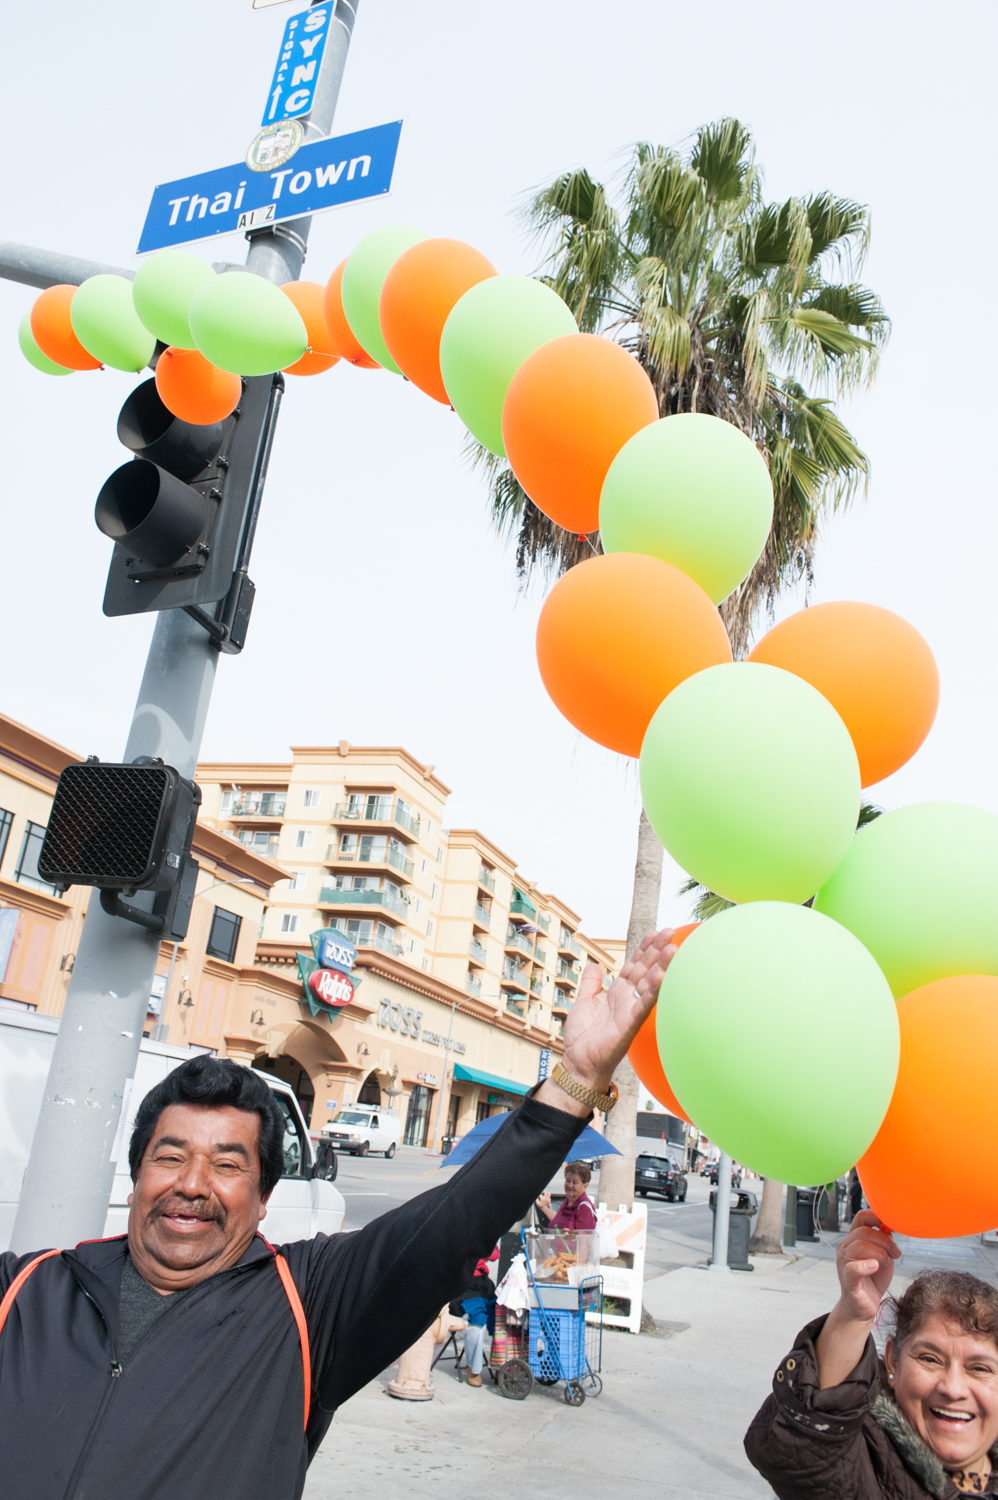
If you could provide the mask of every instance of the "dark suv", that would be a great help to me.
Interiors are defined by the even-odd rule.
[[[674,1162],[667,1158],[649,1155],[639,1155],[636,1161],[635,1190],[642,1198],[651,1193],[661,1194],[670,1202],[685,1201],[687,1194],[687,1179]]]

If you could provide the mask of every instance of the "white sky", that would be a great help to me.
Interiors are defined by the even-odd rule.
[[[844,412],[874,466],[868,498],[826,526],[812,599],[863,599],[895,609],[921,629],[938,657],[943,683],[939,720],[921,753],[873,796],[889,808],[922,799],[960,799],[998,810],[992,592],[998,540],[992,437],[993,295],[983,274],[995,227],[990,163],[995,6],[847,0],[833,9],[774,0],[681,8],[655,0],[515,0],[489,5],[461,0],[362,0],[334,130],[340,133],[404,116],[407,122],[393,198],[316,217],[304,275],[321,282],[369,228],[400,221],[477,244],[503,272],[533,273],[538,262],[514,215],[526,192],[576,164],[606,176],[636,139],[679,144],[700,123],[731,113],[753,128],[770,198],[827,189],[871,204],[875,234],[865,273],[895,321],[876,386]],[[541,595],[517,598],[511,553],[490,531],[481,482],[465,470],[459,419],[394,376],[339,367],[317,380],[289,380],[254,557],[257,602],[245,654],[221,661],[203,752],[206,758],[285,759],[289,744],[403,743],[451,784],[450,825],[479,827],[544,885],[576,907],[591,935],[622,935],[629,907],[638,802],[634,766],[580,738],[549,703],[538,677],[531,644]],[[4,236],[129,267],[153,184],[239,160],[258,124],[289,5],[252,13],[249,0],[163,0],[159,5],[51,0],[4,13]],[[123,747],[152,622],[138,617],[106,621],[100,610],[109,550],[91,515],[102,480],[128,456],[115,440],[115,417],[135,378],[111,371],[56,380],[37,375],[18,354],[15,331],[34,293],[0,281],[0,384],[6,481],[3,508],[3,710],[79,751],[117,760]],[[667,860],[661,919],[686,916]],[[204,250],[210,259],[244,259],[245,242],[232,237]]]

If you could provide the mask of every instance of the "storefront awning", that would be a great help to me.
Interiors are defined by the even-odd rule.
[[[501,1092],[524,1096],[532,1085],[512,1081],[481,1070],[471,1068],[457,1063],[454,1068],[454,1080],[476,1083]]]

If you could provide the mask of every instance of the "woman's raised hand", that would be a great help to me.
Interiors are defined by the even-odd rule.
[[[883,1226],[876,1214],[869,1210],[861,1210],[855,1217],[848,1233],[838,1247],[836,1257],[841,1293],[840,1305],[844,1314],[852,1321],[872,1323],[878,1312],[881,1300],[893,1277],[894,1263],[902,1255],[889,1230]]]

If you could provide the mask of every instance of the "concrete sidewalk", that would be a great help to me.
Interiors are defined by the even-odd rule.
[[[746,1462],[741,1445],[746,1427],[769,1390],[773,1370],[803,1324],[832,1306],[838,1292],[833,1264],[805,1256],[795,1260],[758,1258],[755,1273],[717,1274],[689,1267],[653,1278],[645,1283],[645,1305],[660,1326],[656,1336],[606,1332],[603,1347],[603,1393],[577,1409],[566,1406],[561,1387],[539,1387],[523,1403],[503,1399],[486,1375],[481,1389],[456,1383],[449,1363],[437,1367],[433,1402],[405,1403],[387,1396],[382,1380],[372,1382],[340,1410],[310,1471],[305,1500],[339,1500],[345,1493],[370,1494],[376,1485],[410,1497],[456,1500],[474,1492],[503,1496],[604,1489],[618,1500],[647,1500],[649,1492],[666,1499],[765,1497],[772,1492]]]

